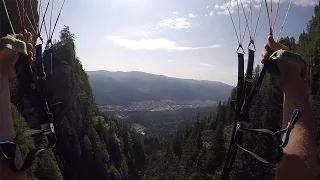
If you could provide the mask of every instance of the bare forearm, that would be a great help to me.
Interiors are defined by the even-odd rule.
[[[295,108],[301,110],[301,116],[299,120],[296,124],[290,135],[290,140],[287,147],[284,150],[284,155],[282,161],[277,165],[276,174],[276,180],[286,180],[284,179],[298,180],[303,179],[316,180],[317,176],[316,146],[315,141],[315,133],[313,127],[313,120],[311,116],[311,111],[307,89],[306,84],[302,83],[299,87],[289,90],[284,93],[283,116],[283,127],[286,127]]]
[[[11,109],[10,96],[9,85],[8,78],[0,73],[0,141],[12,141],[15,137],[15,133],[13,124],[12,119]],[[26,173],[24,172],[20,173],[14,172],[8,167],[8,162],[0,157],[0,179],[7,179],[26,180],[27,178]],[[16,159],[16,164],[19,165],[22,163],[21,155],[18,149],[17,148]]]
[[[12,119],[11,112],[10,100],[9,83],[7,78],[2,75],[0,75],[0,100],[1,98],[0,105],[0,141],[4,141],[11,140],[15,137],[15,132],[14,132]]]

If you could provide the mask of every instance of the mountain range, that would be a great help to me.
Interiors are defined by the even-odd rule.
[[[226,100],[231,92],[232,86],[219,82],[202,80],[184,79],[169,77],[161,75],[157,75],[141,72],[134,71],[130,72],[113,72],[102,70],[97,71],[86,71],[89,78],[89,82],[91,86],[96,103],[101,106],[106,105],[129,105],[134,102],[170,100],[179,102],[180,101],[196,100],[203,101],[210,100],[215,101]]]

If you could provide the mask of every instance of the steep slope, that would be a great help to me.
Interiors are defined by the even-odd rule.
[[[159,144],[158,140],[149,136],[143,136],[128,125],[120,124],[116,120],[102,115],[99,110],[94,100],[89,82],[88,77],[75,53],[74,35],[70,32],[67,26],[60,33],[60,39],[54,44],[53,51],[53,76],[48,81],[50,92],[53,96],[52,102],[63,102],[64,106],[63,112],[55,119],[57,126],[57,136],[59,140],[57,145],[65,160],[67,166],[71,171],[73,180],[84,179],[82,180],[93,179],[120,180],[141,179],[147,164],[146,156],[152,152]],[[40,155],[40,157],[27,172],[30,180],[40,179],[59,180],[63,179],[57,165],[54,157],[52,151],[48,150]],[[37,116],[27,119],[23,118],[13,105],[13,118],[16,134],[27,128],[31,125],[29,120],[38,120]],[[45,139],[38,138],[30,139],[24,141],[19,144],[23,157],[32,149],[39,146],[44,147],[46,143]],[[19,83],[14,87],[19,88]]]
[[[133,177],[139,179],[142,175],[137,172],[144,172],[146,157],[144,149],[143,138],[129,127],[125,125],[121,125],[113,119],[104,116],[100,113],[94,100],[89,82],[88,77],[75,53],[74,35],[70,32],[67,26],[61,32],[60,40],[54,46],[54,62],[53,66],[55,70],[54,76],[52,82],[52,89],[55,101],[60,100],[65,104],[64,113],[59,117],[58,124],[61,132],[60,137],[60,144],[63,148],[62,152],[65,158],[68,166],[72,168],[74,175],[74,179],[131,179],[128,177]]]
[[[160,75],[157,75],[140,72],[110,72],[100,70],[102,71],[87,71],[94,96],[98,105],[127,105],[133,102],[156,100],[171,100],[175,101],[192,100],[214,100],[212,101],[226,100],[232,88],[232,86],[223,83],[217,82],[182,79],[168,77]]]

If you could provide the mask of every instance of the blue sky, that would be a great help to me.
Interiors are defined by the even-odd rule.
[[[71,32],[75,34],[76,52],[86,70],[133,71],[140,71],[168,76],[172,77],[219,81],[232,85],[236,85],[237,77],[237,55],[235,51],[238,43],[224,0],[92,0],[88,1],[82,0],[67,0],[53,38],[57,38],[61,29],[66,25],[70,27]],[[286,24],[281,35],[298,37],[302,30],[306,28],[308,22],[312,17],[317,0],[293,0],[291,10]],[[256,49],[256,65],[258,64],[262,49],[269,32],[265,4],[262,2],[261,16],[257,29],[261,29],[255,39]],[[280,0],[279,14],[275,26],[275,35],[279,32],[289,1]],[[254,31],[259,13],[261,0],[252,0],[252,27]],[[227,1],[239,34],[238,23],[238,11],[237,0]],[[54,0],[53,17],[57,15],[63,0]],[[244,31],[246,23],[240,3],[240,17],[241,31]],[[250,28],[249,8],[250,0],[242,0],[248,19]],[[273,0],[273,15],[276,11],[278,0]],[[244,39],[245,52],[249,37],[247,32]],[[48,0],[42,0],[43,10]],[[45,22],[49,23],[48,14]]]

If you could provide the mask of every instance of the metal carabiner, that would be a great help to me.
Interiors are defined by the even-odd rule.
[[[242,44],[239,44],[236,51],[238,53],[245,54],[245,52],[243,48]],[[243,52],[239,52],[240,48],[242,51]]]
[[[253,50],[251,51],[256,51],[256,49],[253,38],[251,37],[250,36],[250,41],[248,45],[248,49]],[[253,47],[253,49],[251,49],[251,44]]]

